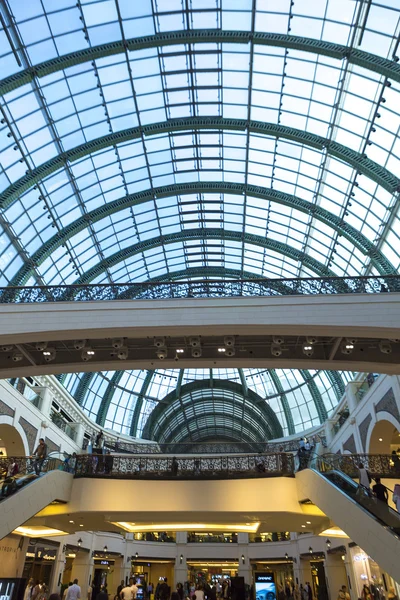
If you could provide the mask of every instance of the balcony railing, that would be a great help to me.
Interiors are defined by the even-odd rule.
[[[249,534],[249,543],[268,543],[275,542],[290,541],[290,532],[271,532],[269,533],[253,534]]]
[[[276,279],[216,280],[205,280],[166,282],[150,282],[106,284],[39,286],[12,286],[0,288],[0,303],[27,303],[77,301],[99,301],[148,299],[258,296],[347,294],[351,293],[362,294],[400,292],[400,275],[388,275],[386,276],[336,277]]]
[[[284,453],[275,454],[218,456],[178,457],[132,456],[108,454],[104,455],[90,454],[77,457],[75,477],[87,477],[141,479],[219,479],[294,476],[294,462],[293,455]]]
[[[50,417],[53,423],[60,429],[69,437],[74,441],[76,441],[76,432],[69,422],[64,419],[61,414],[55,411],[51,411]]]
[[[400,478],[400,458],[391,454],[352,454],[347,455],[327,454],[318,458],[318,463],[320,470],[330,470],[334,467],[342,471],[352,478],[358,478],[359,474],[358,466],[361,462],[373,478],[377,477],[386,478]]]
[[[41,390],[38,386],[33,385],[24,378],[14,378],[8,381],[11,386],[15,388],[18,392],[24,396],[24,398],[40,410],[42,401]]]
[[[358,387],[355,394],[358,401],[359,402],[361,401],[364,396],[374,384],[376,380],[379,376],[379,374],[373,373],[368,373],[364,380],[362,382]]]
[[[203,544],[212,543],[238,543],[238,537],[237,533],[228,534],[220,533],[201,533],[189,532],[187,538],[187,543],[205,543]]]

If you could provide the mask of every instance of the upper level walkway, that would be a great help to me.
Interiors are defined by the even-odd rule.
[[[400,276],[357,278],[324,278],[308,280],[206,281],[157,284],[152,283],[121,285],[16,289],[6,287],[0,293],[0,343],[4,349],[0,356],[0,377],[121,369],[121,360],[125,368],[145,369],[164,368],[187,368],[242,367],[327,369],[400,374],[400,290]]]

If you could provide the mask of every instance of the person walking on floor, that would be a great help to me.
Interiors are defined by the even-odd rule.
[[[72,586],[69,587],[66,596],[66,600],[80,600],[81,596],[81,589],[79,585],[78,584],[78,579],[74,579]]]

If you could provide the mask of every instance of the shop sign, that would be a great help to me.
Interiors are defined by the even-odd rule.
[[[109,565],[113,565],[115,561],[112,560],[96,559],[94,561],[95,566],[96,565],[103,565],[107,566]]]
[[[57,553],[57,549],[48,549],[46,550],[42,547],[40,547],[35,549],[35,560],[38,561],[55,561]]]

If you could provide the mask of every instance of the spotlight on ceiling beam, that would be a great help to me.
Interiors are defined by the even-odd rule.
[[[231,357],[235,356],[235,348],[231,347],[229,348],[227,348],[226,351],[225,355],[229,357]]]
[[[392,347],[390,342],[386,340],[381,340],[379,343],[379,348],[382,354],[391,354],[392,350]]]
[[[163,360],[167,358],[167,348],[163,347],[161,347],[157,350],[156,354],[158,359]]]
[[[121,346],[117,351],[117,355],[118,359],[122,360],[126,360],[128,358],[129,352],[128,348],[125,346]]]
[[[224,347],[219,347],[218,350],[219,353],[224,353],[226,352],[226,348]]]
[[[233,347],[235,344],[235,337],[233,336],[225,336],[224,338],[224,342],[225,346],[229,347]]]
[[[305,355],[309,357],[313,355],[314,351],[314,350],[313,346],[307,343],[305,345],[304,343],[302,350]]]
[[[163,348],[165,345],[165,337],[155,337],[154,340],[154,346],[158,348]]]
[[[44,351],[47,348],[48,342],[38,342],[35,344],[36,350],[40,351]]]
[[[184,349],[182,348],[177,348],[176,351],[177,354],[182,354],[184,353]]]
[[[14,352],[12,355],[12,360],[15,362],[19,362],[23,360],[23,354],[19,352]]]
[[[94,357],[95,353],[95,351],[90,347],[86,347],[88,348],[83,348],[81,355],[82,360],[86,362],[90,360]]]
[[[354,344],[351,344],[347,342],[346,342],[341,345],[341,353],[348,355],[352,353],[354,349]]]
[[[271,347],[271,354],[276,357],[277,357],[281,356],[282,352],[282,349],[280,345],[276,344],[272,344]]]
[[[86,340],[76,340],[73,342],[73,346],[75,350],[80,350],[84,348],[86,344]]]
[[[116,349],[123,347],[124,343],[124,342],[123,338],[114,338],[111,343],[112,347]]]
[[[3,345],[1,348],[2,351],[5,352],[9,352],[13,350],[13,345]]]
[[[277,345],[280,345],[284,343],[284,339],[283,336],[279,336],[279,335],[277,336],[272,336],[273,343]]]
[[[55,360],[56,356],[57,353],[55,348],[51,348],[47,347],[42,353],[45,361],[48,362]]]
[[[190,337],[189,340],[190,345],[192,348],[196,348],[200,347],[201,343],[200,337],[198,336],[194,336],[196,337]]]
[[[306,341],[308,345],[312,345],[316,343],[317,343],[318,338],[314,336],[307,336],[306,339]]]
[[[200,347],[192,347],[192,349],[191,354],[193,358],[200,358],[202,355],[202,351]]]

